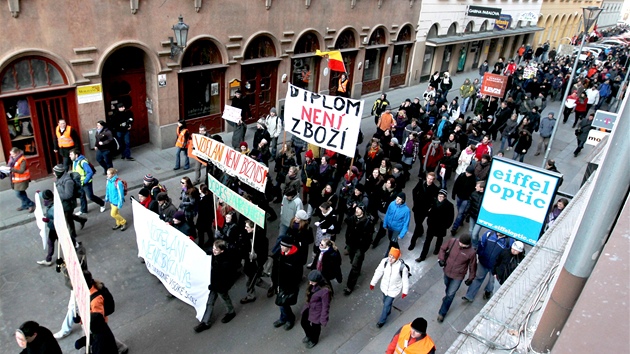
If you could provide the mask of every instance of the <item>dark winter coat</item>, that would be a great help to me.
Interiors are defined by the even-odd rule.
[[[512,238],[506,236],[504,237],[499,237],[495,231],[488,231],[483,234],[479,243],[477,251],[479,263],[487,269],[493,270],[497,260],[504,249],[510,249],[514,241]]]
[[[281,292],[288,294],[295,294],[294,299],[296,300],[285,304],[288,305],[296,305],[299,291],[299,286],[302,279],[304,262],[303,264],[298,248],[293,245],[289,252],[285,254],[280,251],[276,255],[276,262],[274,262],[274,267],[272,275]]]
[[[301,230],[292,226],[287,230],[287,235],[291,236],[295,240],[296,244],[299,249],[299,256],[302,266],[306,264],[309,252],[309,245],[314,242],[314,234],[313,230],[310,226],[302,229]]]
[[[531,133],[527,130],[522,130],[518,137],[518,139],[515,144],[514,147],[514,151],[519,154],[526,154],[532,144],[532,140]],[[526,132],[525,136],[524,134],[523,136],[522,132]]]
[[[254,233],[243,232],[242,236],[246,239],[244,243],[247,255],[245,259],[244,273],[249,276],[253,276],[257,270],[263,267],[268,258],[269,242],[266,234],[266,230],[258,226],[255,226],[256,231],[254,239]],[[250,260],[249,254],[252,248],[252,237],[254,240],[253,250],[256,256],[255,259]]]
[[[218,293],[223,293],[228,292],[233,285],[237,277],[238,257],[233,251],[228,249],[218,255],[212,255],[211,268],[211,272],[209,289]]]
[[[457,238],[453,238],[441,246],[438,256],[438,260],[443,261],[445,260],[445,255],[447,250],[450,250],[448,258],[446,260],[446,265],[444,268],[444,275],[455,280],[463,280],[468,272],[468,280],[471,281],[475,278],[477,266],[475,249],[470,246],[466,248],[460,248],[459,241]]]
[[[360,250],[364,253],[368,250],[371,244],[374,231],[374,220],[371,215],[365,215],[361,218],[359,220],[355,214],[347,218],[346,219],[347,226],[346,233],[346,245],[349,247]]]
[[[424,180],[420,179],[416,186],[412,192],[413,201],[414,205],[413,204],[412,210],[414,213],[418,213],[426,215],[431,207],[433,206],[440,188],[434,183],[428,186]]]
[[[449,200],[445,198],[443,202],[436,201],[429,211],[427,217],[427,235],[442,237],[446,236],[446,230],[452,225],[454,218],[454,206]]]
[[[476,177],[477,181],[486,180],[488,176],[490,168],[490,162],[485,163],[485,164],[480,161],[475,165],[474,176]]]
[[[508,278],[511,274],[518,266],[525,256],[524,251],[516,255],[513,255],[510,248],[505,248],[501,253],[497,260],[493,270],[493,274],[495,274],[500,284],[503,284]]]
[[[60,177],[55,182],[62,204],[64,212],[71,212],[77,207],[77,202],[74,194],[74,190],[75,182],[71,177],[69,172],[66,172]]]
[[[177,208],[173,205],[171,200],[170,198],[164,202],[159,208],[159,215],[160,219],[164,221],[169,223],[172,222],[174,214],[177,212]]]
[[[116,341],[112,332],[107,323],[106,323],[102,314],[97,312],[92,312],[90,318],[90,329],[91,333],[90,342],[90,353],[95,354],[117,354],[118,352]],[[75,349],[80,349],[86,345],[86,337],[84,336],[75,342]]]
[[[463,171],[456,179],[453,186],[452,195],[452,199],[458,198],[462,200],[469,200],[470,196],[475,190],[476,179],[474,175],[468,176]]]
[[[343,277],[341,270],[341,265],[342,261],[341,257],[340,252],[332,247],[329,247],[327,251],[323,252],[321,263],[322,263],[321,270],[322,276],[330,283],[334,278],[338,283],[342,283]],[[312,269],[316,269],[319,261],[317,257],[313,263]],[[320,253],[316,256],[319,257]]]
[[[45,327],[40,326],[36,331],[37,335],[31,343],[27,343],[27,347],[20,352],[20,354],[62,354],[62,351],[57,341],[54,337],[51,331]]]
[[[330,302],[332,298],[332,295],[328,287],[321,287],[318,285],[314,285],[310,290],[311,294],[304,307],[302,313],[308,310],[308,321],[315,324],[326,326],[328,322],[329,318]]]
[[[471,194],[468,210],[468,215],[469,213],[470,217],[476,220],[478,216],[483,198],[483,192],[479,192],[475,191]]]

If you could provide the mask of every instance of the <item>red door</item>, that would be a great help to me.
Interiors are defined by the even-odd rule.
[[[125,73],[103,78],[103,84],[105,96],[105,105],[106,113],[109,114],[112,110],[112,106],[116,103],[123,103],[127,109],[133,113],[134,120],[134,124],[131,130],[131,146],[136,146],[150,142],[148,127],[148,115],[146,105],[146,83],[144,70],[135,69]]]
[[[276,95],[277,63],[265,63],[241,66],[242,76],[242,81],[244,86],[241,90],[245,93],[249,103],[251,115],[246,121],[248,124],[256,122],[259,118],[267,115],[276,102]]]

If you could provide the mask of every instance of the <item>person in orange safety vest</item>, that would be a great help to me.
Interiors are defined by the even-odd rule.
[[[60,119],[57,126],[55,130],[54,147],[54,151],[55,153],[59,152],[63,159],[63,165],[67,172],[71,166],[71,162],[69,156],[70,151],[75,147],[79,147],[79,137],[77,131],[67,124],[64,119]]]
[[[176,157],[174,170],[180,170],[180,158],[181,152],[184,152],[184,170],[188,170],[190,167],[190,162],[187,151],[189,146],[191,143],[191,135],[188,129],[187,129],[185,120],[178,120],[178,126],[176,131],[177,135],[177,140],[175,145],[177,149],[176,152]]]
[[[426,334],[427,322],[424,318],[419,317],[412,322],[403,326],[394,336],[387,349],[385,354],[403,354],[435,354],[436,350],[435,344],[430,336]]]
[[[20,149],[14,146],[10,151],[10,158],[8,164],[9,169],[10,167],[11,183],[12,189],[16,191],[16,195],[21,202],[21,206],[17,208],[17,211],[28,210],[31,214],[35,209],[35,203],[29,199],[26,191],[29,185],[31,178],[27,160],[24,156],[24,152]]]

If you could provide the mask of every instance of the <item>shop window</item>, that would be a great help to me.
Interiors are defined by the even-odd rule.
[[[382,45],[386,44],[386,38],[385,33],[383,28],[377,28],[372,34],[370,38],[368,46],[369,45]]]
[[[17,61],[6,68],[2,74],[2,83],[0,87],[0,92],[4,93],[16,91],[54,86],[59,85],[64,85],[66,82],[64,77],[56,66],[50,62],[41,58],[24,58]]]
[[[355,36],[353,31],[349,30],[344,30],[339,36],[335,44],[335,49],[342,49],[355,48],[356,46],[356,41]]]
[[[33,156],[37,154],[36,144],[33,127],[33,120],[31,114],[29,105],[26,97],[4,99],[4,105],[7,123],[7,127],[11,141],[11,146],[19,148],[24,151],[26,156]]]
[[[212,115],[221,113],[222,104],[221,93],[221,88],[223,80],[223,68],[214,68],[210,65],[221,64],[222,60],[220,52],[218,48],[213,41],[204,39],[196,41],[189,46],[186,51],[182,60],[182,72],[179,76],[181,83],[182,94],[180,99],[183,104],[183,118],[188,120]],[[205,65],[209,68],[200,67]],[[194,67],[199,67],[198,70]]]
[[[294,51],[294,55],[300,55],[300,57],[292,60],[292,67],[291,82],[292,84],[310,91],[315,91],[317,87],[317,81],[319,74],[319,67],[320,57],[314,55],[315,51],[320,49],[318,37],[314,33],[308,32],[301,36],[296,45]],[[310,52],[314,56],[303,56],[303,54],[309,54]]]

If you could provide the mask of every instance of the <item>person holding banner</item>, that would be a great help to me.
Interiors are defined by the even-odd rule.
[[[45,215],[42,219],[47,225],[49,229],[48,237],[47,242],[47,255],[45,259],[37,262],[37,264],[45,266],[52,266],[52,257],[54,253],[55,247],[55,243],[57,240],[57,235],[56,230],[54,224],[54,196],[52,191],[47,189],[42,192],[43,204],[46,209]]]
[[[245,249],[241,251],[245,253],[245,262],[243,271],[247,277],[246,286],[247,295],[239,301],[242,304],[246,304],[256,300],[256,295],[255,286],[260,282],[260,278],[263,272],[263,269],[268,257],[269,242],[266,233],[266,229],[260,227],[250,220],[246,220],[242,237],[244,240]]]
[[[207,287],[210,291],[207,302],[205,311],[200,324],[194,327],[194,332],[199,333],[208,329],[211,327],[210,321],[212,317],[213,308],[218,296],[220,296],[226,307],[227,311],[226,315],[221,320],[222,323],[228,323],[234,318],[236,314],[228,292],[233,285],[237,277],[236,272],[237,266],[236,261],[238,257],[231,253],[226,242],[222,240],[216,240],[213,245],[212,253],[213,253],[212,259],[210,283]]]
[[[247,127],[245,123],[244,123],[251,113],[249,107],[249,103],[247,102],[247,98],[242,96],[242,91],[237,89],[234,96],[232,99],[231,106],[237,108],[241,110],[241,120],[237,123],[232,122],[228,120],[227,124],[234,128],[232,139],[232,147],[238,150],[239,144],[244,140],[246,133]]]

